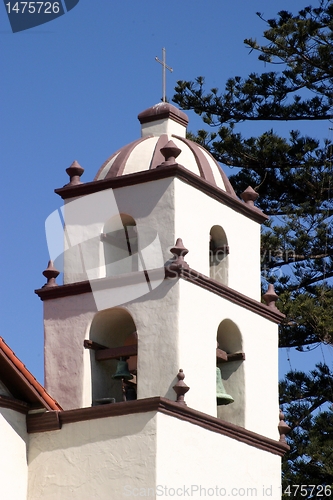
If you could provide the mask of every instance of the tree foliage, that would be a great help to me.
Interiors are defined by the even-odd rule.
[[[237,129],[238,123],[260,121],[267,122],[272,128],[272,122],[287,121],[301,126],[303,121],[331,121],[333,97],[333,1],[320,0],[315,7],[306,7],[296,14],[286,11],[279,12],[276,19],[265,20],[261,14],[256,14],[267,24],[264,32],[265,44],[259,44],[255,39],[246,39],[245,43],[267,66],[272,65],[275,71],[252,73],[246,78],[238,76],[228,79],[222,93],[216,88],[206,91],[204,77],[199,77],[192,81],[178,81],[173,100],[183,108],[197,113],[211,130],[201,130],[190,136],[205,147],[223,164],[239,168],[239,172],[230,178],[239,195],[249,184],[259,193],[258,206],[272,217],[263,229],[262,242],[263,283],[272,282],[280,298],[279,307],[287,315],[280,334],[280,346],[307,349],[321,343],[333,344],[333,234],[332,225],[333,205],[332,164],[333,150],[331,142],[302,135],[299,130],[291,130],[288,137],[281,137],[269,129],[258,137],[244,137]],[[290,372],[281,386],[281,402],[284,406],[287,420],[293,429],[290,437],[292,449],[284,464],[284,479],[299,484],[333,484],[332,423],[332,374],[326,365],[319,365],[310,374]]]
[[[332,400],[333,393],[332,380],[332,374],[326,364],[321,363],[317,365],[315,369],[306,374],[298,371],[289,372],[281,385],[281,403],[288,403],[287,416],[292,428],[292,438],[291,449],[283,463],[283,488],[285,492],[284,499],[294,495],[295,489],[287,490],[288,486],[297,485],[333,486],[333,417],[332,406],[328,406],[327,402]],[[324,494],[317,487],[314,492],[321,496],[332,496]],[[299,490],[294,498],[305,498]],[[326,409],[319,411],[318,410],[326,403]],[[310,493],[307,498],[311,498]]]

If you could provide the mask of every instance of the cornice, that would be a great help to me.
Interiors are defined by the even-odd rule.
[[[138,271],[120,275],[109,277],[101,278],[89,281],[87,280],[84,281],[53,286],[46,286],[35,290],[35,293],[39,296],[42,301],[57,298],[82,294],[92,292],[91,283],[93,286],[94,291],[117,288],[131,285],[135,285],[143,282],[143,274],[146,282],[151,282],[155,280],[160,280],[165,278],[165,272],[164,267],[147,271]]]
[[[175,271],[165,268],[165,279],[176,279],[181,278],[195,285],[205,289],[250,311],[278,324],[281,323],[285,316],[276,308],[272,308],[245,295],[204,275],[193,269],[188,269],[182,268]],[[91,292],[91,286],[89,281],[85,281],[75,283],[43,288],[34,291],[39,296],[42,301]],[[95,291],[98,287],[100,290],[133,284],[142,282],[142,270],[125,275],[103,278],[93,281]],[[148,280],[153,281],[155,277],[159,279],[161,275],[161,269],[150,270],[145,272]]]
[[[14,398],[9,397],[2,395],[0,395],[0,408],[4,408],[16,411],[20,413],[27,414],[28,412],[31,408],[31,406],[24,402]]]
[[[189,282],[207,290],[228,300],[238,305],[278,324],[280,324],[285,317],[286,316],[276,308],[274,309],[243,294],[198,272],[191,268],[187,269],[183,269],[179,270],[179,276]]]
[[[27,414],[27,429],[29,433],[34,433],[57,430],[61,429],[63,425],[71,423],[97,419],[101,418],[121,416],[140,413],[157,412],[188,422],[216,433],[221,434],[259,449],[281,456],[290,448],[287,445],[238,426],[230,423],[161,397],[153,397],[134,401],[115,403],[79,409],[31,414]]]
[[[77,295],[85,293],[90,293],[91,289],[90,282],[87,280],[84,281],[66,284],[49,287],[43,287],[39,289],[33,291],[39,296],[42,301],[58,298],[70,296]]]
[[[125,175],[117,177],[80,184],[73,186],[68,185],[58,189],[55,189],[55,193],[62,197],[64,200],[77,197],[83,196],[112,188],[113,189],[154,181],[166,178],[174,177],[203,192],[212,198],[242,214],[243,215],[259,223],[265,222],[268,218],[260,209],[254,208],[244,203],[237,198],[191,172],[177,164],[172,166],[167,166]]]

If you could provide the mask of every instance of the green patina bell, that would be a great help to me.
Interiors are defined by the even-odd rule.
[[[128,364],[126,360],[120,359],[118,362],[116,372],[112,377],[113,379],[120,380],[130,380],[134,377],[133,376],[129,371]]]
[[[234,400],[231,395],[227,394],[224,387],[220,368],[216,367],[216,391],[217,405],[226,405],[234,402]]]

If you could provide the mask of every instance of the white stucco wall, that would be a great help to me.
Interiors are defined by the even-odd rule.
[[[217,332],[220,323],[227,319],[234,322],[241,334],[246,359],[241,365],[244,375],[244,381],[241,385],[230,372],[230,364],[222,370],[226,391],[236,399],[235,403],[221,408],[219,413],[222,418],[274,439],[278,439],[278,328],[276,324],[242,307],[184,280],[166,280],[151,293],[123,306],[132,315],[138,334],[138,398],[161,396],[175,400],[174,386],[179,368],[184,369],[185,381],[191,388],[185,397],[189,406],[203,412],[216,416],[216,360],[215,355]],[[46,339],[46,387],[65,409],[91,405],[91,376],[90,353],[83,348],[83,340],[89,337],[89,328],[95,313],[92,294],[82,294],[77,296],[46,301],[45,335]],[[237,403],[242,399],[242,407]],[[260,397],[265,399],[259,404]]]
[[[65,409],[77,408],[91,405],[92,400],[91,389],[91,376],[90,351],[84,349],[83,344],[84,340],[90,338],[90,326],[94,317],[97,313],[92,292],[75,296],[49,300],[44,302],[45,356],[45,385],[47,390],[61,405]],[[176,398],[172,387],[177,380],[176,376],[179,370],[178,337],[178,328],[179,288],[177,283],[169,281],[163,281],[161,285],[149,294],[123,306],[132,316],[138,332],[138,371],[140,375],[138,381],[138,398],[144,398],[158,395],[172,399]]]
[[[26,431],[26,418],[24,414],[8,409],[0,408],[0,440],[1,444],[0,453],[0,472],[1,498],[4,500],[26,500],[27,496],[28,473],[27,456],[27,451],[28,435]]]
[[[245,385],[232,392],[234,387],[225,380],[225,387],[228,393],[237,398],[237,392],[243,393],[245,403],[244,408],[237,408],[236,402],[227,406],[221,407],[220,412],[224,419],[239,425],[239,421],[233,410],[236,406],[238,412],[244,412],[244,427],[258,433],[274,439],[279,439],[277,427],[279,422],[278,415],[278,326],[266,319],[242,307],[184,280],[180,280],[179,325],[179,363],[186,376],[185,381],[191,388],[186,395],[187,405],[216,417],[216,342],[218,325],[225,319],[230,319],[236,324],[242,336],[243,344],[246,360],[242,363]],[[226,376],[228,365],[221,375]]]
[[[97,311],[92,293],[85,293],[80,295],[48,300],[44,302],[44,352],[45,388],[59,403],[65,409],[77,408],[91,405],[91,397],[89,402],[83,400],[83,388],[85,384],[89,384],[90,375],[84,373],[84,357],[90,355],[83,349],[83,343],[86,336],[86,331]]]
[[[281,461],[279,456],[258,449],[220,434],[215,433],[181,420],[158,413],[157,418],[157,462],[156,487],[158,493],[163,492],[167,498],[173,496],[177,498],[188,497],[192,494],[192,498],[251,497],[260,498],[268,496],[275,500],[279,500],[281,496],[280,484],[281,480]]]
[[[221,225],[227,236],[230,252],[228,259],[229,286],[254,299],[260,300],[260,224],[239,213],[178,179],[162,179],[160,180],[101,192],[66,202],[64,214],[71,246],[64,254],[64,282],[68,283],[88,279],[95,279],[105,276],[105,266],[103,244],[100,238],[105,223],[113,214],[122,213],[130,215],[136,221],[140,250],[146,248],[151,242],[151,234],[155,231],[161,245],[163,262],[173,257],[167,249],[173,246],[177,238],[181,237],[189,252],[186,258],[191,267],[209,277],[209,234],[213,225]],[[160,251],[156,244],[145,255],[147,268],[151,269],[160,265]],[[84,230],[78,229],[76,213],[80,222],[84,224]],[[78,246],[77,242],[81,239],[86,240]]]
[[[238,403],[224,408],[219,412],[228,420],[275,439],[277,435],[278,412],[277,401],[277,326],[269,321],[204,289],[183,280],[167,280],[149,294],[134,297],[124,290],[110,291],[102,305],[103,308],[122,305],[132,316],[138,332],[138,398],[160,395],[175,400],[173,388],[179,367],[185,371],[185,382],[192,388],[186,396],[189,406],[212,415],[216,416],[215,365],[216,336],[218,326],[225,318],[233,321],[241,331],[246,359],[242,366],[245,381],[242,388],[238,384],[234,391]],[[229,286],[260,301],[260,225],[177,179],[162,179],[157,181],[105,191],[103,196],[107,199],[114,195],[119,213],[126,213],[135,219],[138,230],[139,246],[146,249],[151,233],[158,234],[161,247],[162,261],[155,243],[149,257],[150,269],[171,259],[169,248],[173,246],[177,237],[181,237],[189,251],[186,260],[193,269],[209,276],[209,233],[212,226],[221,225],[227,236],[230,252],[228,259]],[[91,405],[91,378],[90,353],[83,350],[83,340],[89,337],[90,326],[97,309],[92,293],[45,301],[45,372],[46,388],[65,409]],[[99,249],[96,253],[96,275],[92,272],[92,277],[103,276],[102,242],[99,242]],[[224,374],[226,390],[231,392],[237,376],[230,372],[230,364]],[[265,404],[258,409],[258,394],[265,395]],[[73,277],[68,267],[65,274],[65,281]],[[239,407],[239,399],[246,402]],[[87,227],[87,238],[92,226]]]
[[[67,249],[64,254],[64,283],[69,283],[91,279],[97,279],[105,276],[105,265],[103,245],[100,236],[107,221],[118,214],[127,214],[134,218],[136,223],[140,250],[144,252],[145,247],[150,249],[144,256],[146,270],[159,267],[172,256],[167,249],[175,243],[174,238],[174,187],[172,179],[162,179],[157,181],[115,189],[102,191],[76,199],[67,200],[64,209],[64,215],[67,231],[66,235]],[[157,243],[153,241],[154,235],[159,237]]]
[[[175,179],[175,238],[181,237],[185,246],[189,251],[185,259],[191,268],[209,277],[209,236],[212,226],[219,225],[223,228],[226,234],[230,251],[228,258],[228,286],[256,300],[260,300],[260,224],[259,224],[210,197],[198,190],[193,188],[179,179]]]
[[[159,136],[163,134],[167,134],[171,136],[172,134],[184,137],[186,136],[186,127],[183,125],[178,123],[173,120],[169,119],[162,119],[160,120],[156,120],[152,122],[146,123],[141,125],[141,133],[142,137],[146,137],[150,135]]]
[[[117,499],[135,497],[163,498],[172,496],[178,498],[186,495],[176,495],[173,490],[179,488],[193,490],[193,498],[218,498],[222,496],[257,497],[268,496],[276,500],[280,497],[280,457],[225,436],[167,415],[152,412],[65,424],[61,430],[30,435],[30,446],[28,458],[29,468],[28,500],[65,500]],[[212,490],[217,488],[219,493],[212,495]]]
[[[123,498],[124,487],[129,483],[138,488],[148,485],[154,488],[155,482],[156,456],[156,416],[152,413],[140,414],[105,418],[67,424],[60,430],[36,434],[31,434],[28,460],[29,468],[28,500],[68,500],[119,499]]]

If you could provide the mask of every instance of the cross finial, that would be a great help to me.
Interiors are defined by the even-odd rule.
[[[165,48],[162,48],[162,61],[157,57],[154,59],[162,65],[162,101],[166,103],[166,69],[167,69],[171,72],[173,72],[173,69],[166,64],[166,52]]]

